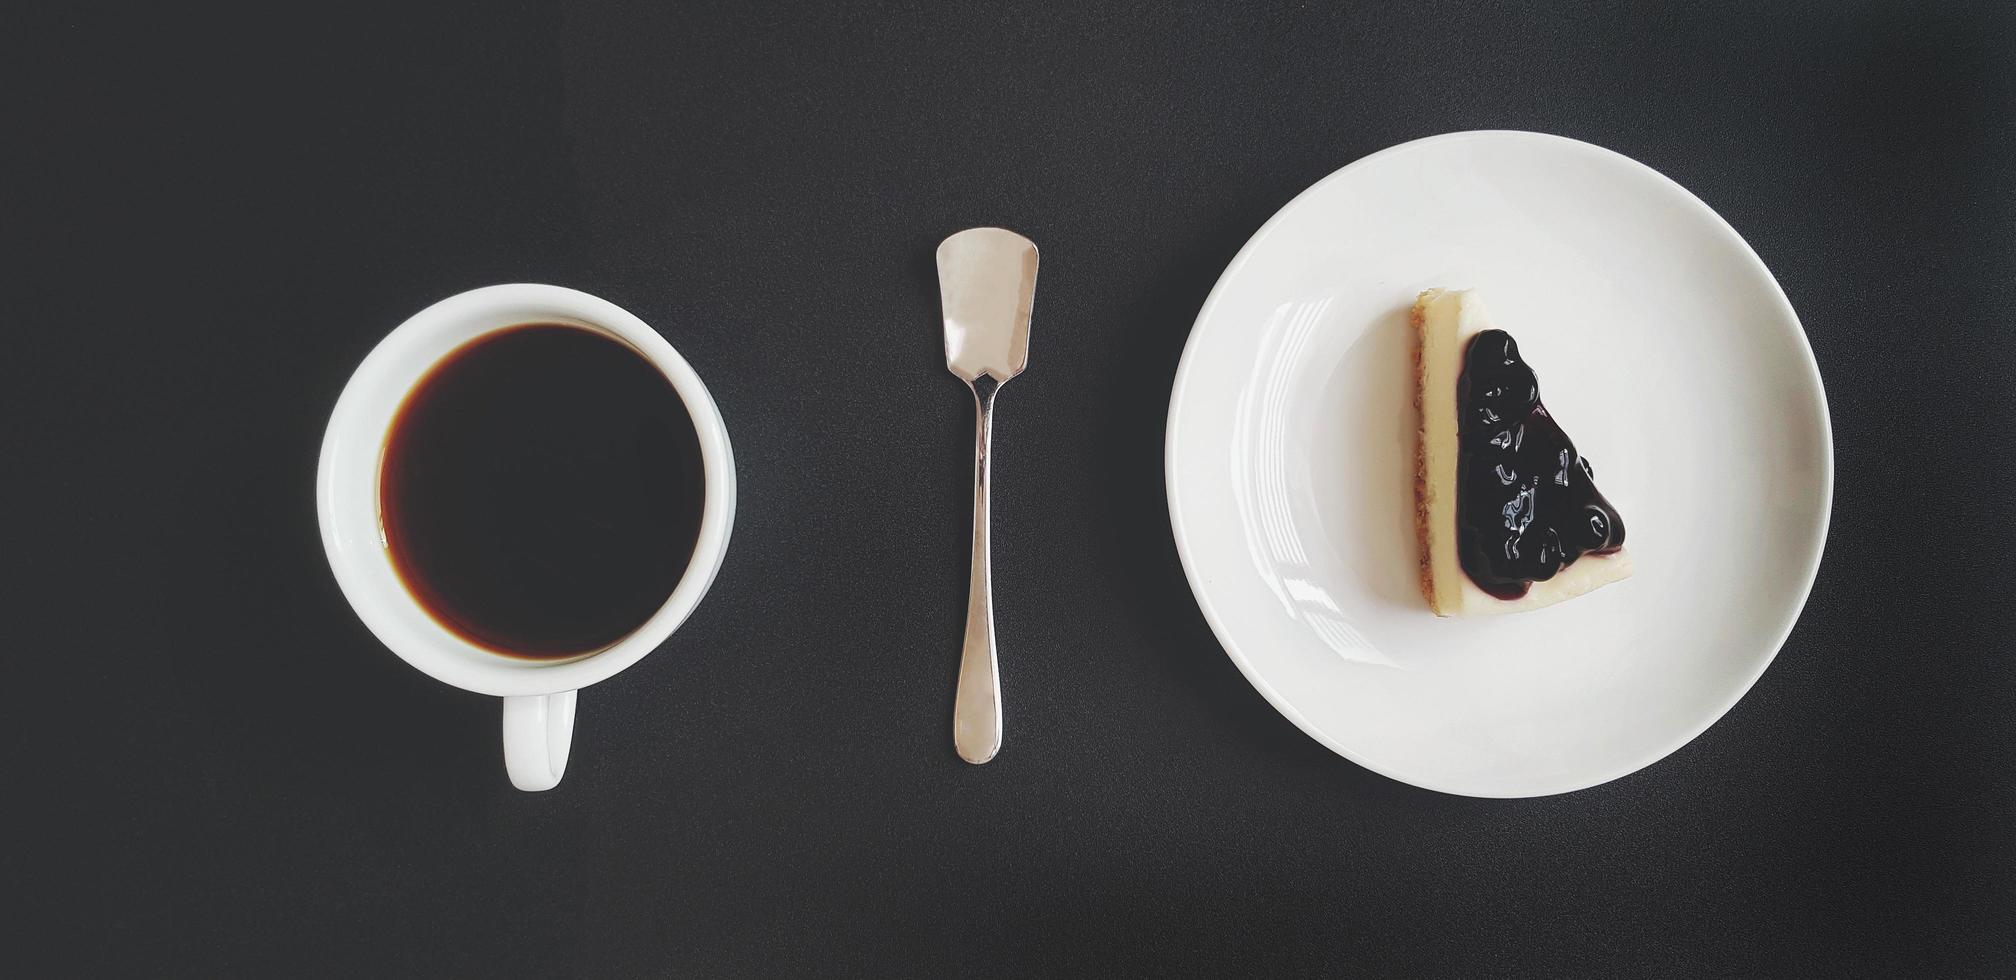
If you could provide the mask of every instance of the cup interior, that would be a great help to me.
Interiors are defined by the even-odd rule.
[[[488,287],[451,297],[422,311],[395,329],[361,364],[338,401],[325,436],[318,475],[318,512],[326,551],[340,586],[367,626],[398,655],[426,673],[459,687],[499,695],[543,694],[575,689],[616,673],[654,649],[685,619],[713,579],[724,553],[733,507],[733,467],[727,436],[717,408],[700,379],[662,336],[631,314],[600,298],[560,287],[520,284]],[[685,573],[662,605],[637,629],[609,646],[567,659],[537,660],[504,655],[468,641],[436,620],[406,588],[386,547],[379,514],[379,475],[387,436],[405,398],[443,358],[469,342],[497,330],[531,322],[559,322],[600,332],[625,344],[663,372],[684,404],[699,437],[704,490],[699,534]]]

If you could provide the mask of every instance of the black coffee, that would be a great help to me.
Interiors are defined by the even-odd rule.
[[[448,355],[408,394],[390,426],[380,476],[380,517],[387,547],[405,587],[438,622],[475,644],[511,656],[554,660],[594,652],[630,634],[662,605],[687,569],[697,538],[704,496],[703,465],[696,430],[683,402],[659,369],[625,344],[597,332],[558,323],[521,325],[482,336]]]

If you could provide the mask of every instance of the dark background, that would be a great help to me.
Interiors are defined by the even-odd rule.
[[[6,664],[4,959],[15,976],[1485,976],[1988,976],[2016,972],[2016,682],[2011,670],[2016,256],[2016,11],[2002,5],[1536,5],[1098,5],[1073,13],[931,3],[780,9],[736,3],[181,6],[9,13],[6,354],[0,356]],[[1384,780],[1335,757],[1272,712],[1223,655],[1186,590],[1168,530],[1160,455],[1167,393],[1191,320],[1222,266],[1274,210],[1325,173],[1397,141],[1471,127],[1543,129],[1609,146],[1671,175],[1729,218],[1774,270],[1806,323],[1833,405],[1839,483],[1827,559],[1803,620],[1764,679],[1721,723],[1659,765],[1591,791],[1519,802],[1451,798]],[[460,289],[521,279],[578,286],[630,308],[671,338],[709,382],[734,435],[742,490],[732,549],[713,593],[663,652],[583,696],[573,767],[557,792],[518,794],[501,771],[496,701],[436,684],[385,652],[343,603],[321,555],[310,489],[325,416],[356,362],[407,314]],[[1000,402],[995,558],[1009,741],[989,767],[960,764],[947,737],[967,567],[971,398],[942,367],[930,249],[952,230],[999,222],[1044,248],[1030,370]]]

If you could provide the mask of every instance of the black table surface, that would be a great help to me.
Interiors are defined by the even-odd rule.
[[[2016,268],[2016,11],[2005,5],[1094,4],[1046,11],[1009,4],[518,4],[146,5],[114,13],[63,5],[10,13],[9,350],[1,359],[8,715],[5,963],[13,976],[1986,976],[2016,972],[2016,677],[2011,672]],[[1307,184],[1369,152],[1419,136],[1478,127],[1547,130],[1611,147],[1671,175],[1725,215],[1766,260],[1802,316],[1830,392],[1839,476],[1828,555],[1802,620],[1767,675],[1716,727],[1657,765],[1604,786],[1553,798],[1489,802],[1391,783],[1333,755],[1276,714],[1226,659],[1185,586],[1167,522],[1161,445],[1172,374],[1203,296],[1248,235]],[[661,652],[583,695],[572,768],[556,792],[516,793],[501,771],[497,701],[437,684],[387,653],[346,606],[322,558],[310,488],[327,410],[360,358],[405,316],[450,293],[507,280],[564,283],[613,299],[664,332],[706,378],[732,428],[741,490],[732,548],[712,594]],[[995,566],[1009,739],[991,766],[958,762],[947,735],[966,583],[972,401],[942,365],[931,248],[954,229],[1011,225],[1044,249],[1031,367],[1000,402]]]

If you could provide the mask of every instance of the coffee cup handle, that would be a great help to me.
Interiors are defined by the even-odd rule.
[[[503,748],[507,772],[513,785],[521,791],[545,791],[557,786],[565,770],[571,748],[577,693],[571,690],[553,694],[529,696],[507,696],[503,698],[502,721]]]

